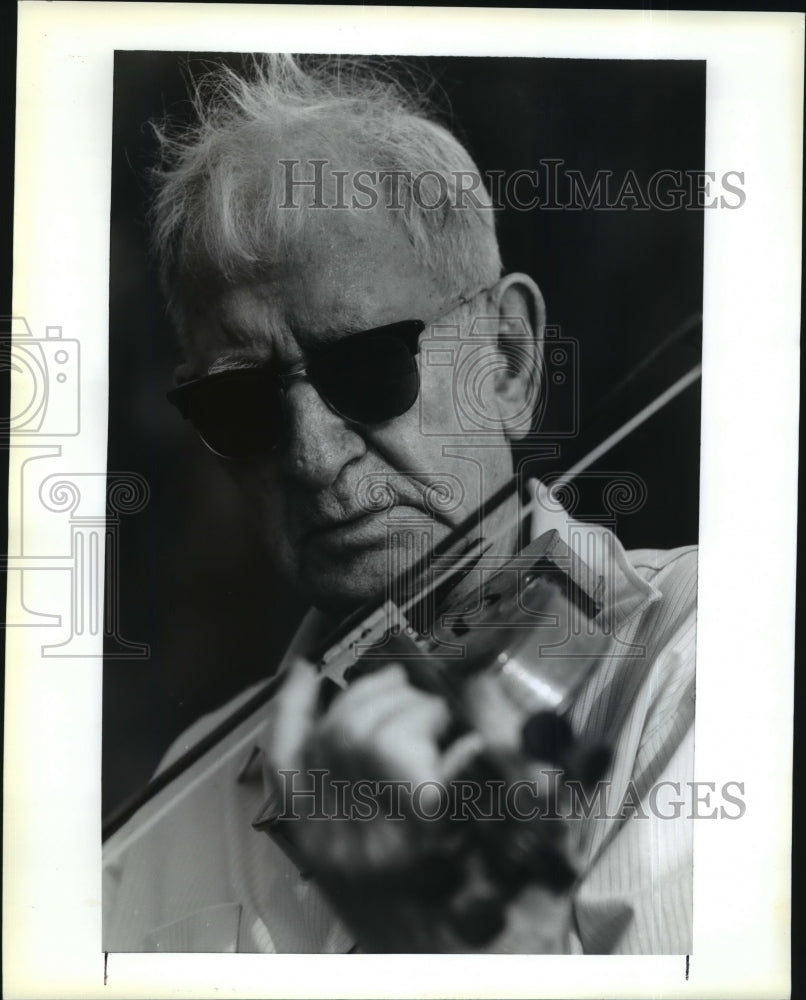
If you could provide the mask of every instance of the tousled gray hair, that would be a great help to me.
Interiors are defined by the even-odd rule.
[[[155,125],[162,155],[154,171],[155,189],[151,220],[154,246],[170,310],[182,336],[186,337],[182,299],[212,276],[229,283],[258,273],[261,267],[284,260],[301,239],[311,211],[308,197],[296,212],[286,209],[288,166],[282,168],[278,160],[300,158],[299,174],[305,174],[305,159],[324,158],[335,167],[399,172],[400,209],[391,213],[404,229],[420,263],[431,271],[446,294],[459,296],[493,284],[502,272],[490,197],[469,154],[451,133],[428,117],[423,99],[402,86],[395,78],[366,63],[334,58],[303,66],[291,56],[255,57],[249,72],[242,75],[222,65],[195,82],[193,96],[196,123],[183,129]],[[471,196],[461,195],[469,174],[479,179]]]

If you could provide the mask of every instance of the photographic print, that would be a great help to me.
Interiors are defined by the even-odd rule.
[[[86,741],[96,755],[83,837],[88,831],[98,989],[132,990],[226,980],[230,995],[248,995],[270,967],[295,989],[327,996],[334,983],[294,974],[301,956],[350,954],[356,976],[337,995],[378,993],[376,956],[405,954],[408,987],[444,994],[453,955],[479,955],[482,984],[502,969],[503,994],[518,995],[539,968],[553,992],[597,988],[603,969],[622,990],[639,955],[672,992],[726,981],[721,956],[743,933],[705,915],[730,912],[730,891],[712,894],[704,883],[753,836],[776,858],[788,806],[753,779],[778,744],[771,736],[751,764],[739,748],[752,682],[730,568],[742,523],[730,492],[742,418],[750,427],[743,378],[761,392],[727,259],[772,204],[758,180],[756,144],[721,149],[733,136],[723,82],[735,67],[669,29],[668,44],[571,44],[564,32],[516,49],[510,11],[480,45],[474,13],[441,55],[375,24],[331,47],[310,26],[261,10],[252,44],[236,18],[229,43],[217,45],[199,8],[187,7],[184,32],[165,21],[104,49],[105,101],[98,122],[107,180],[83,267],[94,279],[76,305],[93,316],[91,339],[50,310],[16,310],[9,330],[17,370],[11,424],[22,517],[10,570],[9,621],[50,671],[72,669],[94,693]],[[780,377],[742,441],[763,452],[768,418],[789,430],[795,391]],[[782,242],[780,337],[770,328],[763,355],[774,370],[784,372],[794,277]],[[788,698],[786,634],[779,676],[754,706],[771,719]],[[767,923],[765,981],[780,984],[786,935]],[[789,492],[780,490],[778,528],[785,534]],[[781,878],[752,898],[772,906]],[[66,541],[54,557],[57,522]]]

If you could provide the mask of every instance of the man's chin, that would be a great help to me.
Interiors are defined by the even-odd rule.
[[[355,580],[333,575],[321,578],[316,581],[306,579],[304,591],[313,606],[329,615],[336,617],[343,617],[361,607],[377,605],[386,599],[387,589],[385,580],[373,583],[367,580]]]

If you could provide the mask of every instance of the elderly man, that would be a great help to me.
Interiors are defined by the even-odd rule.
[[[186,354],[170,398],[232,474],[274,563],[313,605],[280,668],[271,699],[256,709],[249,693],[192,727],[166,756],[164,770],[244,705],[243,716],[143,807],[106,845],[105,950],[315,952],[362,950],[686,953],[691,947],[691,836],[686,816],[654,794],[661,785],[680,791],[691,774],[696,556],[693,550],[625,552],[606,528],[573,522],[537,481],[506,493],[513,471],[512,447],[527,438],[542,389],[545,308],[539,287],[526,274],[502,274],[490,200],[468,152],[391,81],[340,69],[304,70],[291,59],[266,59],[248,80],[223,71],[197,101],[199,122],[192,132],[166,134],[153,222],[169,303]],[[562,755],[545,746],[530,754],[521,744],[525,689],[508,690],[484,675],[456,696],[429,682],[423,659],[392,651],[334,694],[321,679],[322,643],[345,615],[394,600],[412,608],[429,551],[477,511],[481,513],[460,546],[469,562],[447,581],[477,593],[528,540],[557,538],[574,566],[585,557],[582,590],[601,608],[593,668],[578,675],[563,708],[563,740],[611,748],[606,797],[569,814],[516,819],[531,832],[525,850],[545,853],[543,868],[519,860],[518,876],[500,891],[495,843],[466,863],[449,864],[451,851],[469,852],[467,834],[428,819],[439,804],[426,790],[448,789],[459,774],[479,778],[479,761],[506,759],[505,778],[555,806],[566,794],[548,786]],[[385,797],[390,787],[420,789],[419,806]],[[354,808],[362,781],[365,811],[335,807],[345,789]],[[437,623],[412,611],[410,620],[433,639]],[[478,904],[496,900],[495,917]]]

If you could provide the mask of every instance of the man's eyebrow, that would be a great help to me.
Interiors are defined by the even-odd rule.
[[[360,317],[350,319],[346,319],[337,325],[321,328],[307,335],[303,334],[299,338],[304,341],[335,343],[346,337],[398,325],[399,321],[392,321],[387,323],[373,324]],[[211,375],[231,371],[235,371],[262,367],[273,359],[270,351],[263,355],[255,355],[254,350],[248,352],[236,350],[219,356],[208,366],[207,374]],[[296,331],[299,336],[301,331]]]
[[[343,320],[336,324],[308,329],[304,328],[296,328],[295,333],[303,340],[318,341],[322,340],[333,341],[357,333],[361,333],[373,327],[360,317],[356,317]]]
[[[255,368],[265,365],[270,357],[257,357],[253,354],[249,355],[234,353],[223,355],[217,358],[208,366],[207,374],[210,375],[228,371],[234,371]]]
[[[346,321],[336,326],[319,329],[312,336],[319,340],[335,341],[351,335],[366,333],[398,326],[402,322],[409,322],[416,321],[417,317],[411,316],[401,320],[392,320],[379,323],[358,319],[351,321]]]

